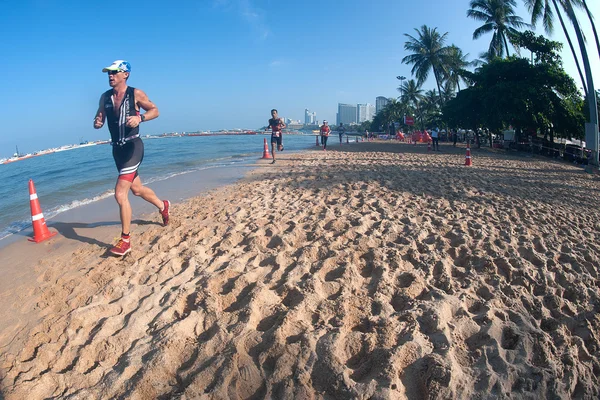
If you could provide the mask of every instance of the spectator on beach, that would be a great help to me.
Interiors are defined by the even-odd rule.
[[[276,160],[275,151],[275,147],[277,144],[277,150],[281,151],[285,150],[282,142],[282,131],[286,126],[282,119],[278,117],[278,111],[272,108],[271,113],[272,118],[268,120],[269,127],[272,131],[271,138],[271,151],[273,159],[271,164],[274,164]]]
[[[341,147],[342,143],[343,136],[345,132],[345,127],[344,127],[342,122],[340,122],[338,129],[339,138],[340,144]]]
[[[323,146],[323,150],[326,150],[327,142],[327,140],[331,131],[330,126],[329,128],[328,123],[325,119],[320,129],[321,141]]]
[[[458,137],[458,133],[457,130],[453,129],[452,132],[453,143],[453,147],[456,147]]]
[[[439,132],[437,127],[431,131],[432,147],[434,151],[436,151],[434,150],[440,151],[439,146]]]
[[[108,74],[108,82],[111,89],[101,95],[93,126],[96,130],[102,128],[106,120],[111,137],[112,153],[118,172],[118,176],[114,196],[119,206],[122,230],[120,239],[116,245],[108,251],[114,255],[123,256],[131,251],[130,234],[132,211],[128,196],[130,190],[135,195],[156,206],[160,213],[164,225],[169,224],[169,214],[170,202],[158,198],[153,190],[143,184],[137,171],[144,157],[144,146],[139,133],[139,124],[156,118],[160,115],[157,107],[142,90],[128,86],[127,81],[130,75],[131,67],[127,61],[117,60],[101,71]],[[146,112],[140,113],[140,109]]]
[[[389,138],[393,138],[395,134],[395,126],[393,122],[390,122],[389,129]]]

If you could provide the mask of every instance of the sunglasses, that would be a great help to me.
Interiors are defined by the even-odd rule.
[[[119,73],[119,72],[123,72],[124,71],[113,70],[109,70],[111,71],[107,71],[108,75],[115,75]]]

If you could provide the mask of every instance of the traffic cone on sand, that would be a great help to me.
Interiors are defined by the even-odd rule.
[[[34,235],[33,239],[27,239],[31,241],[38,243],[50,238],[57,234],[54,232],[50,232],[46,224],[35,188],[33,181],[30,178],[29,183],[29,188],[30,202],[32,223],[33,227]]]
[[[467,142],[466,154],[465,159],[465,166],[471,166],[472,164],[471,156],[470,147],[469,143]]]
[[[266,137],[265,139],[264,137],[264,147],[262,159],[271,159],[272,157],[269,152],[267,141]]]

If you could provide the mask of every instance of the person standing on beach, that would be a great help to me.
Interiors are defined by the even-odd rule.
[[[142,90],[128,86],[127,81],[130,75],[131,67],[127,61],[117,60],[101,71],[108,74],[108,82],[111,89],[101,95],[99,105],[94,121],[94,129],[101,129],[107,119],[111,140],[113,157],[119,174],[115,188],[115,198],[119,206],[122,229],[121,237],[117,245],[109,250],[114,255],[123,256],[131,251],[130,234],[132,211],[128,196],[129,191],[157,207],[159,211],[165,226],[169,223],[169,201],[159,199],[152,189],[143,185],[138,173],[138,169],[143,159],[144,153],[144,146],[139,133],[139,126],[142,122],[154,119],[160,115],[156,106]],[[140,109],[146,111],[142,115]]]
[[[272,108],[271,113],[272,118],[268,120],[269,127],[272,131],[271,138],[271,151],[273,159],[271,164],[275,164],[275,145],[277,145],[277,149],[282,152],[284,149],[282,141],[282,131],[286,126],[282,119],[278,117],[278,111]]]
[[[328,125],[328,121],[324,120],[322,125],[320,129],[321,141],[323,145],[323,150],[326,150],[327,142],[327,140],[331,131],[331,129]]]
[[[341,146],[342,144],[343,136],[345,132],[345,127],[344,127],[342,122],[340,122],[339,126],[337,130],[338,130],[340,145]]]
[[[439,146],[439,133],[438,128],[434,128],[431,133],[432,145],[433,150],[436,151],[434,150],[440,151]]]

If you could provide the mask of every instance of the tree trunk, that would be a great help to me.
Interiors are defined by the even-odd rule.
[[[600,43],[595,25],[590,11],[587,5],[586,0],[583,0],[583,4],[591,24],[595,39],[599,56],[600,56]]]
[[[598,111],[596,97],[591,69],[587,51],[581,30],[576,16],[572,7],[571,3],[567,2],[566,4],[568,15],[572,21],[578,40],[582,55],[583,63],[588,85],[588,104],[590,112],[590,122],[594,127],[594,133],[591,146],[586,142],[586,147],[592,151],[593,156],[591,162],[592,166],[598,166]]]
[[[440,82],[436,68],[432,64],[432,67],[436,81],[438,90],[439,106],[439,111],[441,114],[443,104],[442,103],[443,101],[440,86]],[[447,133],[448,129],[447,125],[442,119],[442,126],[445,127]]]
[[[502,36],[506,50],[506,54],[507,58],[510,56],[508,44],[506,37],[506,36],[503,32]]]
[[[553,0],[553,3],[560,22],[572,53],[575,61],[576,65],[585,93],[588,93],[587,85],[582,72],[579,60],[578,58],[569,34],[563,20],[562,15],[558,7],[556,0]]]
[[[437,86],[438,90],[438,94],[440,110],[442,107],[442,100],[440,87],[440,83],[437,70],[436,70],[435,66],[432,65],[432,67],[436,81]]]

